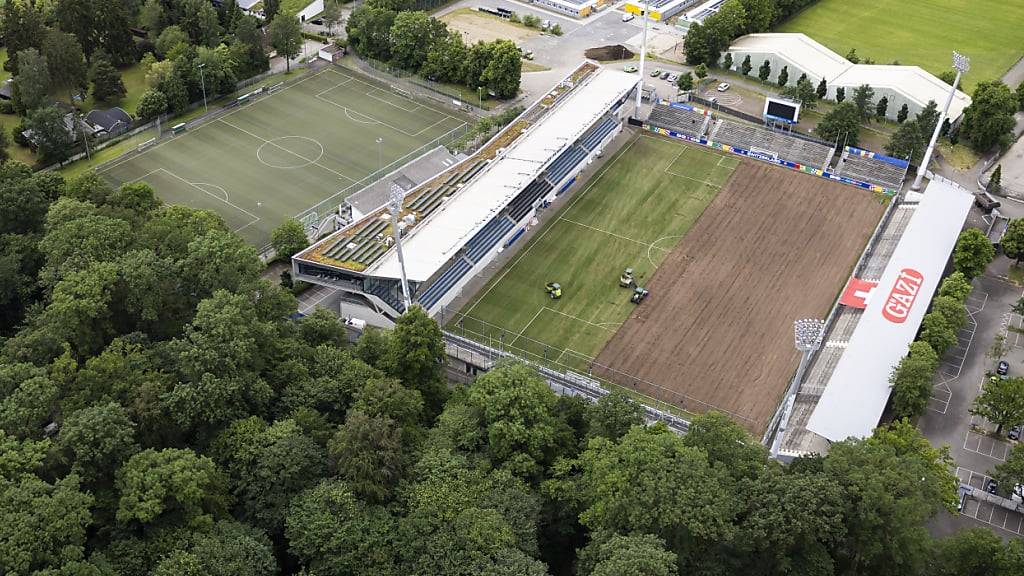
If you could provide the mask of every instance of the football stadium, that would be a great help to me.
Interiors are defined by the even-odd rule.
[[[452,142],[466,131],[466,120],[432,103],[420,101],[363,75],[334,65],[287,84],[247,94],[223,114],[194,128],[174,127],[176,135],[103,167],[99,173],[114,185],[137,180],[147,181],[164,201],[214,211],[222,217],[230,228],[258,247],[268,244],[271,231],[287,218],[297,217],[309,223],[319,215],[337,209],[344,199],[394,168],[437,146]]]
[[[793,320],[824,317],[827,331],[866,310],[845,311],[837,298],[852,275],[884,282],[887,263],[916,205],[900,193],[909,168],[907,162],[861,149],[829,143],[690,102],[652,102],[646,119],[631,118],[637,77],[587,61],[476,152],[293,257],[294,277],[345,291],[343,306],[359,317],[394,319],[409,305],[419,304],[445,327],[451,355],[463,360],[469,373],[488,368],[499,356],[514,355],[588,390],[625,389],[663,412],[683,416],[713,410],[725,412],[756,434],[771,435],[797,413],[804,427],[820,396],[788,394],[802,354],[793,345]],[[791,437],[790,452],[820,436],[802,429],[808,437]]]

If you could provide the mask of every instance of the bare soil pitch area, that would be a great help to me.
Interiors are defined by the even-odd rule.
[[[595,364],[614,367],[614,372],[594,366],[598,375],[698,414],[713,407],[730,414],[754,433],[763,431],[776,408],[800,359],[793,345],[793,320],[811,317],[824,318],[841,289],[885,208],[871,192],[745,160],[678,246],[657,269],[647,286],[651,293],[603,348]]]

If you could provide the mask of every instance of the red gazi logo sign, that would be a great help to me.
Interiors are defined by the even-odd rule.
[[[884,317],[891,322],[899,324],[905,321],[923,283],[923,276],[916,270],[909,268],[904,268],[900,273],[888,297],[882,312]]]

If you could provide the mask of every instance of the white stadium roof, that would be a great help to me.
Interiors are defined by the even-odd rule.
[[[870,436],[880,419],[890,394],[889,378],[892,370],[906,354],[925,314],[973,200],[970,194],[958,186],[936,178],[929,184],[872,295],[856,328],[807,424],[807,429],[833,442]]]
[[[802,33],[761,33],[747,35],[736,39],[729,48],[730,52],[774,54],[806,73],[816,81],[824,77],[829,86],[842,86],[848,90],[866,84],[876,88],[885,88],[897,92],[923,107],[932,99],[941,106],[948,96],[949,86],[939,78],[917,66],[854,64],[835,52]],[[949,118],[957,119],[972,101],[967,94],[958,90],[950,106]],[[755,70],[760,64],[752,63]]]
[[[531,127],[504,152],[493,160],[481,175],[465,186],[440,209],[403,239],[403,251],[408,278],[412,281],[427,281],[478,231],[534,179],[566,146],[570,145],[588,129],[618,100],[634,88],[638,80],[636,75],[601,67],[584,85],[579,87],[538,123]],[[398,278],[400,271],[397,253],[393,250],[367,271],[367,275]]]

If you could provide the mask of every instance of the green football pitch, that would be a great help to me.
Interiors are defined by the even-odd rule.
[[[633,268],[637,283],[642,286],[700,216],[738,164],[738,160],[703,148],[646,135],[636,135],[619,150],[558,214],[542,214],[543,228],[460,312],[445,319],[450,330],[485,343],[503,347],[530,359],[543,360],[582,370],[630,314],[634,306],[630,301],[631,291],[617,284],[624,268]],[[547,282],[559,282],[564,290],[561,300],[551,300],[544,289]]]
[[[903,64],[920,66],[937,75],[951,69],[952,51],[957,50],[971,58],[971,69],[964,79],[964,85],[970,92],[978,82],[1000,78],[1024,53],[1024,36],[1021,32],[1021,25],[1024,21],[1024,2],[1009,0],[820,0],[779,27],[778,32],[802,32],[844,56],[853,47],[861,59],[870,58],[879,64],[888,64],[897,60]]]
[[[238,107],[216,119],[115,162],[99,172],[112,184],[141,180],[150,183],[163,201],[218,212],[230,228],[257,247],[268,243],[271,231],[288,218],[300,216],[312,208],[322,213],[338,206],[344,198],[371,183],[375,172],[407,163],[438,141],[447,141],[463,131],[466,122],[427,103],[412,99],[350,71],[331,67],[299,80],[253,102]]]

